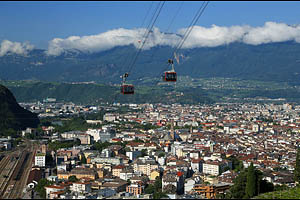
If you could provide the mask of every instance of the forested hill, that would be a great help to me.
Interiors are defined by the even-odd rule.
[[[180,64],[175,63],[175,68],[179,75],[183,76],[187,75],[196,78],[222,77],[255,80],[286,82],[299,85],[300,83],[300,44],[295,42],[283,42],[258,45],[249,45],[241,43],[236,43],[215,47],[210,47],[189,49],[181,50]],[[61,56],[47,56],[44,50],[35,49],[26,56],[11,54],[0,57],[0,79],[5,80],[34,80],[68,82],[83,81],[94,81],[100,83],[121,83],[120,75],[129,70],[129,65],[137,50],[132,46],[121,46],[106,51],[95,53],[86,53],[76,50],[71,50],[65,51]],[[172,53],[172,48],[168,46],[157,46],[147,50],[142,51],[136,62],[130,75],[129,80],[142,80],[147,77],[159,77],[161,72],[167,68],[167,60]]]
[[[155,86],[151,87],[147,86],[135,86],[135,95],[122,95],[120,92],[120,87],[93,83],[86,84],[80,83],[80,84],[44,82],[34,81],[12,81],[8,82],[3,82],[15,95],[19,102],[33,102],[42,101],[48,97],[56,98],[57,102],[73,102],[79,104],[93,104],[109,102],[110,103],[116,102],[127,103],[162,103],[160,102],[169,103],[211,103],[214,101],[206,95],[208,94],[200,88],[176,88],[169,86]]]
[[[39,123],[39,120],[36,114],[32,113],[29,111],[24,109],[17,103],[15,98],[11,92],[5,87],[2,85],[0,85],[0,135],[7,135],[7,130],[9,133],[9,129],[17,130],[21,130],[27,128],[25,127],[29,127],[36,128]]]

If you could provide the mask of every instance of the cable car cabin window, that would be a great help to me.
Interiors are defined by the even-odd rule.
[[[122,85],[121,88],[121,93],[124,94],[134,94],[134,86],[132,85]]]
[[[176,72],[165,72],[164,77],[164,81],[176,81],[177,80],[177,76]]]

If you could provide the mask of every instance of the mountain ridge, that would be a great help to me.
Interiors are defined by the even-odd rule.
[[[209,78],[214,77],[237,78],[251,80],[257,80],[285,82],[298,85],[300,84],[300,44],[291,41],[289,42],[272,43],[259,45],[249,45],[242,43],[235,43],[214,47],[206,47],[190,49],[183,49],[178,52],[183,55],[179,64],[175,63],[175,69],[179,75],[187,75],[197,78]],[[0,79],[5,80],[36,80],[66,82],[74,82],[94,81],[100,83],[121,83],[120,75],[128,71],[137,50],[132,44],[128,46],[119,46],[105,51],[94,53],[87,53],[77,50],[68,50],[58,56],[46,56],[46,50],[39,49],[35,49],[29,52],[27,56],[13,55],[7,55],[0,57]],[[173,49],[168,46],[156,46],[148,50],[143,50],[138,58],[136,63],[133,67],[128,80],[137,80],[144,77],[155,78],[160,77],[160,73],[165,69],[169,69],[167,65],[167,61],[170,55],[172,55]]]

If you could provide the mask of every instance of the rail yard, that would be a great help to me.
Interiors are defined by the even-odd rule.
[[[32,163],[34,158],[34,154],[36,147],[35,145],[32,145],[30,141],[26,140],[26,145],[24,149],[19,148],[9,154],[3,156],[0,162],[0,199],[13,199],[22,198],[23,191],[26,186],[27,179],[32,166]]]

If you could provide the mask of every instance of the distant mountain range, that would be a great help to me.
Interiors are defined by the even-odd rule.
[[[293,42],[283,42],[281,43],[272,43],[254,46],[241,43],[234,43],[222,46],[188,49],[180,51],[180,64],[175,63],[175,68],[179,75],[186,75],[197,78],[222,77],[269,81],[284,82],[300,85],[300,44]],[[71,50],[65,51],[61,56],[47,56],[44,50],[34,49],[26,56],[10,54],[0,57],[0,79],[5,80],[34,80],[68,82],[75,82],[94,81],[98,83],[120,83],[120,77],[124,72],[128,71],[128,67],[137,51],[134,46],[121,46],[106,51],[95,53],[85,53],[78,50]],[[158,46],[148,50],[144,50],[140,55],[130,74],[129,80],[141,80],[145,78],[149,78],[160,77],[160,72],[168,69],[167,62],[168,58],[172,55],[172,48],[168,46]]]

